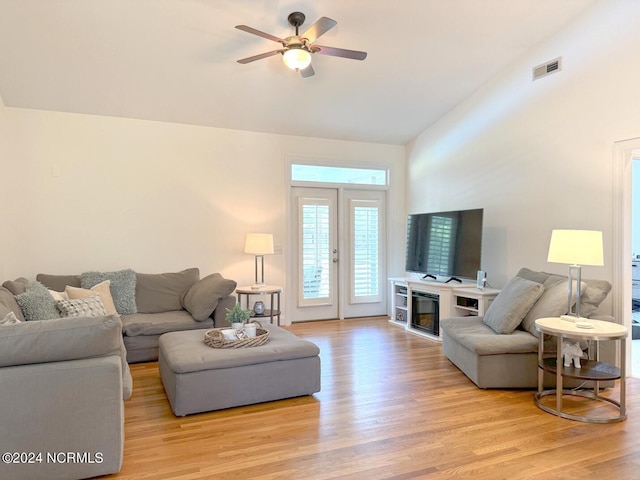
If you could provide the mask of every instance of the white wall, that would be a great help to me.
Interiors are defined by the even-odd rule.
[[[640,136],[640,29],[636,27],[640,12],[640,3],[632,0],[601,1],[562,32],[529,53],[416,139],[409,147],[408,158],[409,191],[408,206],[410,212],[481,207],[485,208],[485,230],[483,250],[483,267],[488,273],[488,281],[499,288],[522,266],[566,274],[567,266],[546,263],[549,238],[552,228],[598,229],[604,231],[605,267],[584,267],[583,276],[612,280],[613,142]],[[562,55],[562,72],[535,81],[531,79],[533,67]]]
[[[128,267],[141,272],[163,272],[198,266],[202,275],[218,272],[243,284],[253,283],[253,257],[242,253],[247,232],[273,232],[276,245],[283,246],[288,220],[285,216],[286,199],[288,195],[287,157],[292,155],[347,162],[368,162],[390,168],[393,181],[391,224],[403,224],[405,147],[266,134],[155,122],[23,109],[5,108],[2,113],[15,155],[11,162],[19,187],[19,234],[12,240],[10,256],[5,257],[5,279],[22,275],[32,279],[37,273],[79,273],[90,269],[111,270]],[[286,284],[284,255],[273,255],[265,260],[269,283]],[[397,255],[403,256],[404,232],[389,240]],[[390,264],[400,264],[401,259],[391,257]]]
[[[0,252],[6,252],[6,238],[11,234],[9,214],[9,203],[8,198],[10,198],[10,181],[9,177],[10,157],[9,146],[6,131],[6,118],[4,102],[0,96],[0,177],[2,180],[0,183],[6,201],[2,202],[2,207],[0,207],[0,225],[3,225],[2,232],[0,235]],[[4,278],[6,258],[6,253],[0,254],[0,278]]]
[[[632,164],[632,204],[631,208],[632,216],[632,243],[631,241],[633,258],[640,255],[640,156],[634,157]]]

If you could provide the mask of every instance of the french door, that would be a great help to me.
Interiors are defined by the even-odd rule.
[[[295,187],[291,189],[292,221],[293,271],[295,275],[293,293],[294,303],[291,318],[294,322],[301,321],[385,315],[387,310],[385,288],[386,192],[378,190],[366,190],[334,188]]]

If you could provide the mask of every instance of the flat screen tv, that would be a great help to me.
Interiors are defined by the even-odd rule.
[[[481,251],[483,227],[483,209],[413,214],[408,215],[407,232],[406,271],[422,273],[425,277],[448,277],[449,279],[476,278],[477,271],[481,269]]]

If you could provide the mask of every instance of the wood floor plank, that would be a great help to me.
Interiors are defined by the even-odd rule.
[[[558,418],[535,407],[531,390],[480,390],[443,356],[440,344],[405,332],[381,318],[299,323],[287,328],[292,332],[317,344],[321,350],[322,390],[315,395],[182,417],[173,416],[161,384],[156,362],[131,365],[135,393],[126,405],[124,465],[120,473],[106,477],[122,480],[196,479],[397,479],[473,478],[477,480],[517,479],[638,478],[640,470],[640,380],[630,378],[627,382],[627,421],[597,426]],[[579,399],[574,407],[583,411],[604,407]],[[618,398],[616,388],[606,393]]]

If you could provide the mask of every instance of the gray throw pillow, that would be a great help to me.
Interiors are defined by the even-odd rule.
[[[116,310],[121,315],[136,314],[137,310],[135,298],[136,279],[136,275],[134,271],[130,269],[111,272],[85,272],[81,274],[81,287],[87,289],[92,287],[105,280],[110,280],[110,289]]]
[[[192,316],[196,321],[204,321],[213,313],[220,299],[230,295],[235,289],[237,284],[235,281],[223,278],[220,273],[215,273],[201,279],[190,288],[182,298],[182,305]]]
[[[537,337],[539,334],[535,327],[535,320],[540,318],[557,317],[568,313],[568,279],[561,276],[551,275],[547,279],[543,284],[544,290],[542,294],[528,312],[522,322],[521,328],[526,331]],[[572,306],[575,302],[575,289],[573,289],[572,296]]]
[[[56,318],[60,318],[60,313],[56,307],[56,303],[46,287],[38,282],[32,282],[28,284],[25,292],[16,296],[15,298],[24,316],[25,320],[30,321],[47,320]]]
[[[510,334],[516,329],[532,306],[542,294],[544,290],[544,286],[539,283],[516,276],[509,281],[489,306],[483,318],[483,323],[490,327],[498,334]]]

